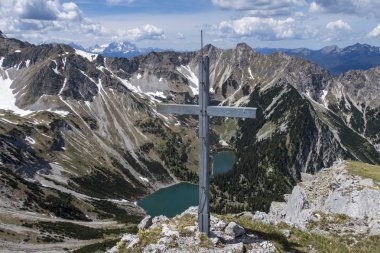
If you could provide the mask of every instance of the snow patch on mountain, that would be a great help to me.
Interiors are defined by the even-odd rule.
[[[252,72],[250,67],[248,67],[248,71],[251,79],[254,79]]]
[[[149,179],[145,177],[139,176],[140,179],[145,182],[149,183]]]
[[[67,111],[62,110],[58,110],[46,109],[48,110],[44,110],[46,111],[54,113],[59,115],[63,117],[65,117],[70,113]]]
[[[28,136],[26,136],[25,140],[29,143],[33,145],[34,144],[36,144],[36,142],[32,137]]]
[[[327,93],[328,95],[328,90],[323,90],[322,96],[321,97],[322,103],[326,109],[327,107],[328,109],[328,101],[326,99]]]
[[[196,95],[199,93],[199,81],[198,77],[191,69],[189,65],[186,66],[182,65],[179,67],[177,67],[177,71],[182,74],[185,78],[187,78],[189,82],[189,86],[195,96]]]
[[[82,56],[82,57],[87,59],[92,62],[93,61],[97,58],[98,55],[97,54],[93,54],[77,49],[75,49],[75,53],[78,55]]]
[[[9,76],[7,70],[5,70],[1,67],[0,68],[0,109],[9,110],[13,111],[13,112],[22,116],[32,113],[32,111],[20,109],[17,105],[16,107],[16,99],[15,95],[11,86],[13,82]],[[3,64],[4,58],[0,58],[0,67]]]
[[[58,70],[58,64],[56,60],[53,60],[53,61],[55,64],[55,68],[53,68],[53,71],[58,75],[60,75],[60,72]]]
[[[164,94],[163,92],[159,91],[155,92],[156,93],[152,92],[145,93],[147,94],[155,97],[159,97],[165,99],[167,98]]]

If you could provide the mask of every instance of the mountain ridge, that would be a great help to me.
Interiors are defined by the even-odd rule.
[[[357,43],[340,49],[337,45],[327,46],[318,50],[313,50],[305,48],[288,49],[282,48],[257,48],[256,51],[268,54],[275,52],[282,52],[290,55],[302,57],[313,62],[318,64],[327,69],[334,75],[337,76],[351,70],[366,70],[380,65],[380,48],[371,45]],[[351,61],[351,59],[355,59],[355,61]]]

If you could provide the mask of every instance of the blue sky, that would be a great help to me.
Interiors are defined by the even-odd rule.
[[[0,0],[0,29],[9,36],[36,43],[49,42],[72,42],[86,46],[109,43],[115,41],[130,41],[141,47],[156,47],[183,50],[199,49],[199,35],[202,28],[205,32],[205,41],[222,48],[230,48],[243,41],[253,47],[283,47],[290,48],[305,47],[317,49],[329,45],[347,46],[358,42],[380,46],[380,0],[254,0],[67,0]]]

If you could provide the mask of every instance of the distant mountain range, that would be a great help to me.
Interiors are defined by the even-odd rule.
[[[289,55],[301,57],[317,64],[328,70],[332,75],[338,75],[351,70],[366,70],[380,65],[380,48],[378,47],[358,43],[344,48],[340,48],[337,46],[328,46],[318,50],[313,50],[305,48],[290,49],[282,48],[259,48],[255,49],[257,52],[265,54],[271,54],[275,52],[281,52]]]
[[[317,64],[326,69],[333,75],[337,76],[350,70],[366,70],[380,65],[380,48],[378,47],[358,43],[344,48],[340,48],[335,45],[325,47],[319,50],[315,50],[304,48],[289,49],[285,48],[255,48],[256,52],[268,55],[277,52],[284,53],[288,55],[301,57],[312,62]],[[94,54],[99,54],[105,57],[130,58],[147,54],[151,52],[158,52],[169,51],[164,49],[148,47],[149,48],[140,48],[130,42],[127,41],[123,42],[114,42],[107,44],[93,46],[86,48],[74,43],[69,44],[72,48],[77,49]]]
[[[150,47],[146,48],[140,48],[130,42],[126,41],[124,42],[113,42],[109,44],[97,45],[86,48],[74,43],[70,43],[69,46],[73,47],[74,49],[78,49],[90,53],[99,54],[106,57],[130,58],[132,58],[137,56],[146,54],[154,51],[159,52],[166,51],[159,48],[154,48]]]

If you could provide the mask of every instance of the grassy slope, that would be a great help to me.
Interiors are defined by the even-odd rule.
[[[380,166],[373,165],[365,163],[354,161],[347,161],[346,164],[347,170],[351,173],[359,176],[363,178],[369,178],[374,180],[375,181],[380,182]]]
[[[273,241],[279,253],[280,252],[317,252],[342,253],[355,252],[359,253],[361,252],[372,253],[379,252],[380,246],[380,236],[364,237],[357,237],[358,243],[354,244],[354,245],[350,243],[353,238],[336,234],[327,236],[303,231],[290,227],[286,224],[271,225],[245,218],[239,218],[237,219],[232,216],[224,216],[223,219],[227,221],[231,221],[233,220],[244,227],[248,233],[253,233],[260,236],[262,239]],[[287,239],[282,233],[281,229],[288,229],[291,233],[291,237]]]

